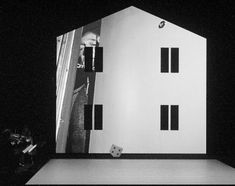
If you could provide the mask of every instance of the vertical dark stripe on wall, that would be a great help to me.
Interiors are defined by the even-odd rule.
[[[161,48],[161,71],[162,73],[166,73],[169,72],[169,49],[167,48]]]
[[[95,47],[95,72],[103,72],[103,47]]]
[[[179,71],[179,48],[171,48],[171,72],[174,73],[178,73]]]
[[[92,56],[93,48],[91,47],[85,47],[84,51],[85,61],[85,72],[92,72]]]
[[[179,121],[178,122],[179,118],[178,109],[178,105],[171,105],[171,130],[178,130],[179,129],[178,125]]]
[[[92,105],[90,104],[86,105],[84,105],[84,130],[92,130]]]
[[[101,105],[95,105],[95,130],[102,130],[103,129],[102,125],[103,121],[102,114],[103,106]]]
[[[168,105],[161,105],[161,112],[160,110],[161,114],[160,120],[161,126],[160,125],[161,128],[159,129],[164,130],[168,130]]]

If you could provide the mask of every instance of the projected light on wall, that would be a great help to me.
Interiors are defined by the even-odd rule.
[[[77,29],[57,37],[57,53],[56,128],[56,153],[109,153],[112,144],[116,144],[123,148],[123,153],[155,153],[206,153],[206,39],[167,21],[163,23],[162,19],[134,7],[130,7]]]

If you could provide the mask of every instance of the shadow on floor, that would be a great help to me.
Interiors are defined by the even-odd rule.
[[[26,163],[23,165],[18,165],[16,169],[14,170],[10,170],[9,168],[5,167],[1,167],[0,174],[0,184],[1,186],[10,185],[25,185],[26,183],[48,160],[39,160],[41,161],[37,161],[32,164],[33,163]]]

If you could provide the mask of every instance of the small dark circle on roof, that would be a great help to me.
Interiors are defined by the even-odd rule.
[[[165,25],[165,21],[161,21],[159,24],[159,28],[163,28]]]

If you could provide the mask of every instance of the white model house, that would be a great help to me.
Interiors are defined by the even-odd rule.
[[[163,19],[134,7],[130,7],[101,19],[100,40],[99,47],[103,47],[103,72],[96,73],[93,105],[102,105],[103,112],[102,115],[102,130],[91,130],[89,145],[89,153],[108,153],[112,144],[115,144],[123,148],[123,153],[173,153],[177,154],[186,153],[206,153],[206,39],[192,32],[182,28]]]

